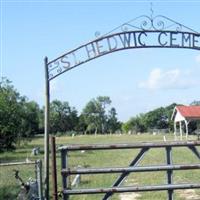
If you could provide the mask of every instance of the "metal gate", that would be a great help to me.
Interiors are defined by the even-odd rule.
[[[71,195],[96,194],[104,193],[102,200],[106,200],[111,198],[114,193],[137,192],[156,191],[161,191],[166,190],[168,195],[168,200],[173,200],[173,191],[175,190],[200,188],[200,182],[197,184],[189,183],[191,184],[173,184],[173,170],[185,170],[200,169],[200,164],[174,165],[172,162],[172,148],[186,147],[200,160],[200,153],[197,146],[200,146],[200,141],[186,141],[188,142],[179,141],[177,142],[159,142],[154,143],[150,142],[144,143],[122,144],[81,145],[75,145],[63,146],[59,148],[61,155],[61,162],[62,188],[63,200],[68,200]],[[85,150],[89,151],[98,150],[115,150],[117,149],[140,149],[139,153],[136,156],[131,162],[128,167],[122,167],[100,168],[88,168],[70,169],[68,165],[69,152],[74,151],[78,151]],[[70,189],[69,183],[69,179],[70,175],[83,174],[107,174],[109,173],[119,173],[120,175],[111,187],[105,188],[79,189]],[[143,172],[156,172],[158,171],[166,171],[167,176],[167,180],[165,185],[149,185],[133,187],[132,186],[120,187],[121,184],[126,178],[130,173]],[[142,166],[138,166],[139,162],[143,159],[144,156],[149,150],[154,148],[164,148],[166,152],[166,165]],[[54,199],[57,200],[57,184],[54,184]],[[56,174],[56,167],[53,170],[53,179],[54,183],[57,183]],[[55,157],[55,151],[52,151],[54,165],[54,167],[56,162]],[[52,146],[55,146],[55,139],[54,141]]]

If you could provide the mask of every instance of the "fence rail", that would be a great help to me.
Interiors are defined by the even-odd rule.
[[[132,172],[148,172],[157,171],[176,170],[185,170],[200,169],[200,164],[191,164],[189,165],[165,165],[155,166],[151,166],[145,167],[147,166],[135,167],[125,167],[107,168],[87,168],[69,169],[62,169],[61,172],[63,176],[73,175],[78,174],[100,174],[113,173]]]
[[[147,186],[127,187],[119,187],[105,188],[87,189],[81,189],[67,190],[63,190],[63,193],[67,195],[75,195],[92,194],[109,193],[109,192],[116,193],[133,192],[138,192],[155,191],[170,190],[187,189],[193,189],[200,188],[200,184],[176,184],[172,185],[161,185],[151,186]]]
[[[192,151],[197,158],[200,159],[200,154],[198,148],[195,147],[200,145],[200,141],[175,141],[173,142],[149,142],[126,144],[104,144],[82,145],[73,145],[63,146],[59,148],[61,155],[61,169],[63,192],[63,200],[69,200],[70,195],[96,194],[103,193],[105,194],[102,199],[103,200],[111,199],[110,198],[114,193],[135,192],[157,191],[161,191],[166,190],[168,193],[168,200],[173,200],[173,194],[174,190],[200,188],[200,183],[196,184],[191,183],[189,184],[173,184],[173,170],[191,170],[200,169],[200,164],[192,164],[182,165],[176,164],[175,166],[172,162],[172,148],[185,147]],[[69,168],[68,163],[68,154],[70,151],[93,150],[115,150],[117,149],[140,149],[139,153],[136,156],[131,162],[128,167],[118,167],[96,168],[81,168],[73,169]],[[71,189],[69,183],[69,179],[70,175],[83,174],[107,174],[110,173],[120,173],[119,177],[116,180],[111,187],[105,188],[79,189]],[[152,185],[132,187],[133,186],[125,187],[119,187],[126,178],[130,173],[143,172],[155,172],[157,171],[166,171],[166,185]],[[166,151],[166,165],[142,166],[137,166],[147,152],[152,148],[164,148]],[[56,176],[52,178],[57,179]],[[51,156],[55,158],[55,155]]]
[[[10,166],[23,165],[32,165],[36,164],[37,161],[31,161],[27,162],[19,162],[5,163],[0,163],[0,167]]]
[[[173,147],[187,147],[200,146],[200,141],[181,141],[176,142],[172,141],[174,142],[143,142],[139,143],[123,144],[102,144],[84,145],[73,145],[63,146],[59,148],[59,150],[68,151],[72,151],[89,150],[103,150],[122,149],[135,149],[148,147],[149,148],[154,148]]]

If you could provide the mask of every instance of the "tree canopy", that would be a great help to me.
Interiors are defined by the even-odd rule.
[[[53,100],[50,104],[50,134],[67,134],[76,133],[81,134],[86,133],[95,134],[99,133],[103,134],[108,133],[114,133],[119,130],[127,133],[150,132],[155,129],[161,129],[173,131],[173,122],[171,121],[171,117],[174,107],[178,104],[174,103],[165,107],[160,107],[148,112],[130,118],[127,122],[121,123],[117,117],[117,112],[115,108],[111,106],[112,102],[109,96],[99,96],[88,101],[80,114],[79,114],[75,107],[70,106],[69,102],[65,101]],[[23,138],[29,138],[39,133],[43,133],[44,129],[44,106],[42,109],[35,101],[29,101],[27,97],[21,96],[8,79],[3,79],[0,83],[0,150],[7,149],[15,147],[16,143]],[[194,131],[195,129],[200,127],[199,123],[195,122],[191,122],[190,127],[190,131]],[[200,101],[195,100],[190,105],[200,105]]]

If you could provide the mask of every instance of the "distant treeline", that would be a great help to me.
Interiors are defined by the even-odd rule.
[[[171,120],[171,116],[173,109],[176,105],[175,103],[165,108],[161,107],[147,113],[138,115],[138,116],[130,118],[127,122],[123,123],[118,120],[116,109],[111,106],[111,99],[107,96],[99,96],[90,100],[85,106],[79,115],[75,107],[71,107],[67,101],[63,101],[55,100],[50,103],[50,133],[58,135],[87,134],[93,134],[120,133],[128,133],[147,132],[154,129],[166,129],[173,130],[173,124]],[[3,79],[0,83],[0,150],[14,148],[17,142],[27,138],[31,138],[36,134],[43,134],[44,128],[44,107],[40,108],[37,102],[29,101],[27,97],[21,96],[8,79]],[[191,104],[200,105],[200,101],[195,101]],[[196,128],[196,124],[194,124],[192,129]]]

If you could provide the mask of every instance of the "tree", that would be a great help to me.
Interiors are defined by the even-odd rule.
[[[5,149],[13,148],[16,144],[17,140],[20,136],[21,126],[21,117],[23,112],[22,111],[20,103],[21,103],[22,99],[22,98],[18,92],[14,88],[11,84],[11,82],[4,78],[0,84],[0,135],[0,150]]]
[[[76,126],[76,129],[75,130],[80,133],[85,133],[87,128],[87,123],[86,125],[85,119],[82,113],[78,118],[78,122]]]
[[[199,106],[200,105],[200,101],[194,100],[194,101],[190,103],[190,105]]]
[[[120,129],[120,122],[118,122],[116,109],[113,107],[112,107],[109,112],[108,117],[107,124],[107,128],[110,133],[114,133],[115,132],[119,129]]]
[[[104,96],[100,96],[95,99],[93,99],[88,102],[83,110],[82,114],[84,117],[85,122],[87,125],[86,131],[91,132],[95,132],[95,134],[98,132],[104,133],[106,132],[107,122],[107,117],[108,117],[106,112],[107,106],[111,104],[111,102],[110,97]]]
[[[148,130],[149,129],[168,129],[173,130],[173,121],[171,120],[171,116],[174,108],[177,104],[174,103],[166,107],[161,107],[148,112],[144,114],[141,114],[128,120],[127,122],[123,124],[123,130],[126,132],[130,131],[139,132],[144,132]]]
[[[129,131],[136,133],[141,132],[145,132],[146,130],[145,122],[144,119],[144,115],[141,114],[135,117],[130,118],[127,122],[123,124],[123,131],[125,131],[127,133]]]
[[[87,132],[95,132],[96,135],[99,129],[100,131],[100,119],[98,110],[96,101],[97,100],[93,99],[92,100],[88,102],[83,110],[82,115],[84,118],[84,120],[87,126],[86,131]]]
[[[25,98],[21,104],[22,108],[22,119],[21,132],[21,136],[24,137],[30,137],[38,133],[39,131],[39,118],[40,110],[39,105],[35,102],[33,101],[27,102]]]
[[[96,101],[97,111],[99,114],[99,118],[101,126],[101,133],[105,133],[106,129],[106,122],[107,118],[106,113],[106,106],[110,105],[111,103],[110,97],[104,96],[99,96]]]
[[[75,128],[78,122],[77,112],[75,108],[71,107],[70,107],[68,102],[62,102],[58,100],[55,100],[50,103],[50,132],[53,133],[70,131],[75,130]]]

